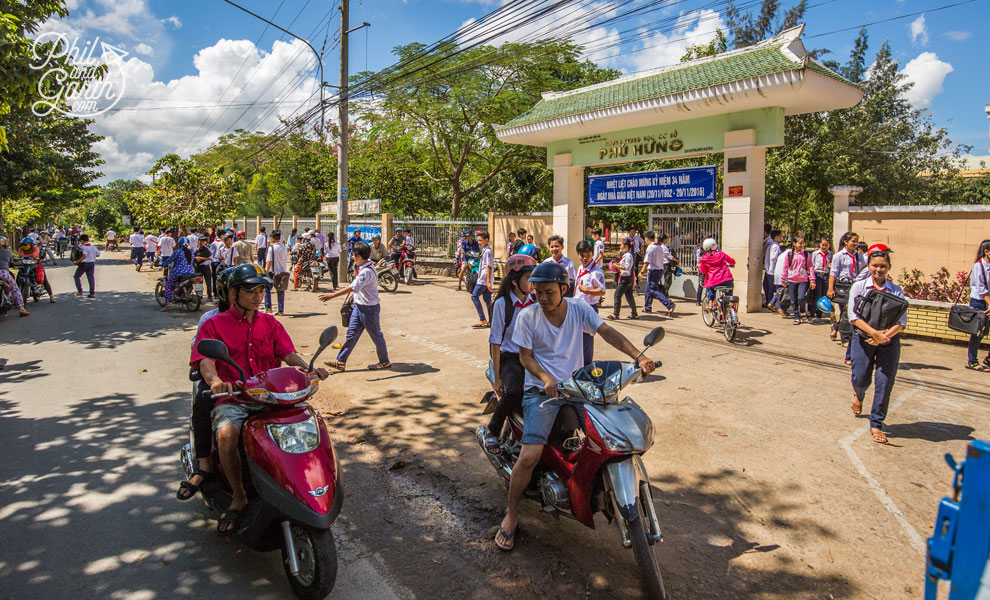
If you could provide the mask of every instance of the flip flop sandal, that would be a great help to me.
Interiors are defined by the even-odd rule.
[[[974,362],[966,365],[967,369],[973,370],[981,372],[990,372],[990,368],[987,367],[979,363]]]
[[[990,355],[989,355],[983,360],[982,364],[989,368],[990,368]]]
[[[180,487],[176,494],[177,499],[181,501],[185,501],[194,497],[201,487],[209,477],[210,473],[205,471],[197,470],[192,476],[200,475],[203,478],[200,484],[193,484],[188,480],[180,482]],[[183,496],[183,492],[188,490],[188,495]]]
[[[237,526],[244,509],[228,509],[221,517],[218,523],[217,529],[220,536],[228,536],[232,534],[237,530]],[[224,530],[223,527],[229,524],[233,525],[230,529]]]
[[[481,321],[471,326],[474,328],[479,328],[477,329],[486,328],[490,326],[488,322],[485,322]]]
[[[871,431],[874,443],[887,444],[888,440],[885,434],[881,431]]]
[[[851,402],[851,409],[854,415],[858,416],[862,414],[862,410],[863,402]]]
[[[607,320],[618,320],[619,318],[619,316],[612,314],[611,314],[606,317]]]
[[[372,371],[379,370],[389,369],[391,367],[391,363],[382,363],[380,362],[375,364],[369,365],[367,368]]]
[[[335,360],[331,361],[325,361],[324,364],[330,367],[338,370],[342,372],[345,371],[346,363]]]
[[[496,535],[495,545],[498,549],[504,552],[511,552],[514,548],[516,536],[520,533],[518,523],[516,529],[510,534],[506,532],[501,526],[498,531],[508,543],[505,545],[499,544]]]

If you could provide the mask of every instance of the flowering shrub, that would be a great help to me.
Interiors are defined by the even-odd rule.
[[[921,300],[944,302],[957,302],[960,297],[967,298],[969,290],[967,283],[968,272],[964,271],[957,272],[954,280],[947,268],[943,267],[928,279],[921,270],[915,269],[909,270],[903,269],[898,282],[906,297]]]

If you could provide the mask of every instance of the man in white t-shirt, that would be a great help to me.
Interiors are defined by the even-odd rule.
[[[494,257],[492,248],[489,244],[490,236],[488,232],[482,232],[477,235],[478,243],[481,249],[481,254],[479,262],[479,276],[471,297],[479,316],[479,322],[471,327],[477,328],[486,328],[490,326],[491,306],[491,301],[494,282]],[[489,319],[486,319],[480,297],[483,297],[488,311]]]
[[[145,238],[139,227],[136,227],[129,238],[129,243],[131,247],[131,262],[136,265],[136,270],[140,271],[145,255]]]
[[[275,282],[278,306],[277,316],[282,316],[284,312],[285,289],[287,288],[290,261],[288,249],[281,240],[281,233],[278,229],[271,233],[271,242],[268,246],[264,262],[267,271]],[[270,314],[272,310],[271,289],[266,289],[265,300],[266,311]]]
[[[562,254],[564,246],[564,240],[561,235],[553,234],[548,239],[548,245],[552,255],[542,262],[552,262],[564,267],[567,273],[570,284],[566,294],[569,298],[574,296],[574,283],[576,279],[576,270],[573,261]]]
[[[255,243],[257,251],[258,264],[262,265],[266,264],[267,251],[269,243],[269,239],[265,227],[260,227],[260,233],[256,236]]]
[[[352,256],[355,266],[355,275],[349,286],[331,293],[321,294],[317,297],[324,302],[349,293],[354,293],[354,302],[345,340],[336,359],[325,364],[341,371],[345,370],[347,360],[362,333],[367,330],[375,345],[379,363],[367,366],[370,371],[391,368],[385,339],[380,326],[380,304],[378,290],[378,278],[374,262],[370,261],[371,250],[369,245],[359,241],[352,246]]]
[[[169,258],[173,253],[176,245],[176,241],[171,231],[165,231],[159,238],[157,252],[161,259]]]
[[[603,232],[601,228],[597,227],[592,230],[593,248],[593,264],[598,267],[601,267],[604,256],[605,246],[602,237]]]
[[[639,275],[647,275],[647,282],[645,291],[644,312],[652,313],[652,302],[655,297],[668,309],[667,317],[671,316],[674,310],[674,305],[665,294],[661,286],[661,282],[664,266],[667,261],[667,257],[664,252],[664,247],[656,242],[656,234],[652,231],[647,231],[645,235],[648,244],[643,265]]]
[[[637,348],[618,331],[606,324],[585,300],[563,296],[569,283],[565,268],[554,263],[542,263],[533,272],[529,281],[534,285],[537,304],[522,309],[516,318],[512,342],[519,347],[520,361],[526,370],[523,401],[524,422],[521,451],[511,473],[507,511],[495,539],[496,546],[505,551],[512,550],[518,518],[518,504],[539,461],[558,412],[565,401],[557,396],[557,386],[584,365],[583,334],[598,334],[614,347],[637,361]],[[644,356],[638,356],[638,362],[645,376],[656,368],[653,361]]]
[[[97,248],[90,243],[88,234],[80,234],[80,245],[81,256],[74,262],[77,266],[76,270],[73,276],[77,290],[77,296],[83,296],[81,280],[82,275],[85,274],[87,278],[89,290],[88,298],[95,298],[95,258],[101,255]]]

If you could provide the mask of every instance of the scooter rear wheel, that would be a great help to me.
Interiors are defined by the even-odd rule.
[[[294,576],[289,569],[288,553],[283,543],[282,556],[285,573],[293,590],[298,597],[304,600],[321,600],[329,595],[334,586],[337,573],[337,556],[332,531],[313,528],[296,523],[292,523],[292,534],[300,570]]]
[[[398,282],[394,276],[389,272],[383,272],[379,278],[379,282],[382,286],[384,290],[389,292],[393,292],[397,291],[398,286]]]
[[[201,298],[195,291],[191,289],[186,289],[186,298],[184,304],[185,308],[190,312],[195,312],[200,308],[201,302]]]

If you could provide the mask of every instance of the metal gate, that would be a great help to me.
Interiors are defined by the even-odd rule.
[[[654,231],[665,233],[670,236],[669,247],[680,262],[681,267],[688,272],[697,272],[697,250],[705,238],[713,238],[721,244],[722,213],[718,212],[686,212],[683,206],[661,208],[651,207],[649,215],[649,228]]]

